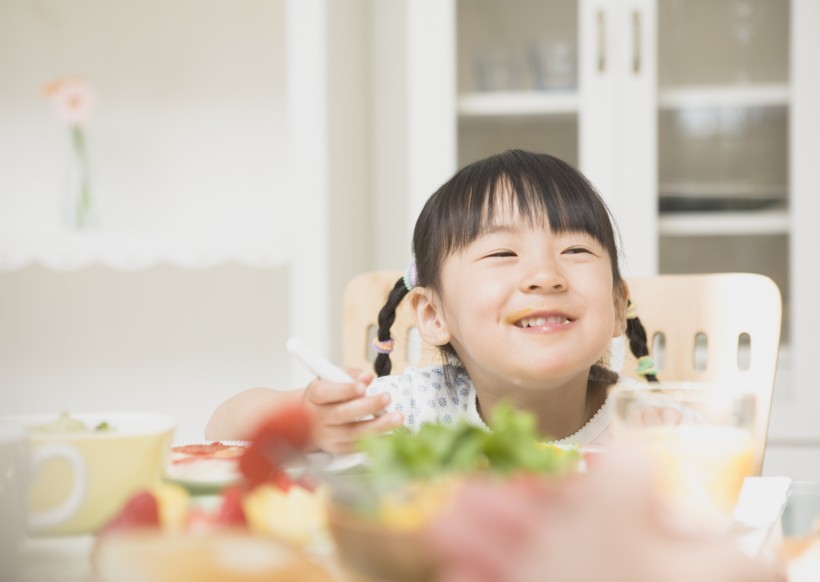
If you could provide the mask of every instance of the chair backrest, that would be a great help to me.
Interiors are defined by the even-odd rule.
[[[342,309],[342,361],[345,366],[371,370],[377,353],[371,345],[371,339],[375,337],[378,326],[378,313],[385,302],[390,291],[403,274],[401,271],[374,271],[359,275],[350,281],[345,288]],[[416,332],[414,316],[408,302],[402,302],[397,310],[396,319],[391,329],[391,336],[395,339],[394,350],[391,355],[392,373],[399,374],[409,365],[433,365],[442,361],[438,349],[422,341]]]
[[[761,472],[765,450],[780,340],[782,309],[780,290],[771,279],[763,275],[747,273],[717,273],[688,275],[663,275],[629,280],[630,297],[646,330],[651,355],[655,360],[660,381],[703,381],[752,391],[757,395],[758,421],[755,437],[755,467],[757,475]],[[631,354],[626,354],[622,374],[635,377],[636,363]]]
[[[656,360],[659,379],[663,381],[702,381],[751,390],[757,394],[758,414],[755,467],[758,474],[762,468],[779,346],[782,309],[779,289],[771,279],[762,275],[743,273],[720,273],[689,275],[663,275],[629,280],[630,296],[647,331],[650,353]],[[343,300],[343,364],[370,370],[376,354],[369,342],[375,334],[378,312],[389,292],[402,275],[400,271],[367,272],[348,283]],[[400,373],[408,364],[419,365],[441,363],[441,357],[437,349],[422,342],[415,332],[414,318],[408,303],[401,303],[391,333],[396,343],[391,358],[394,373]],[[636,361],[627,353],[621,374],[635,378]]]

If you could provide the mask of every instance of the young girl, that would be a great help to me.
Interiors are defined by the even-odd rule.
[[[626,332],[645,374],[652,380],[654,372],[647,358],[645,334],[637,319],[627,317],[628,289],[620,274],[615,236],[609,211],[591,184],[573,167],[549,155],[513,150],[475,162],[459,171],[428,200],[417,221],[413,238],[414,264],[396,284],[379,316],[380,328],[374,345],[379,353],[375,366],[380,378],[359,372],[352,385],[316,380],[302,391],[283,392],[260,388],[248,390],[223,403],[213,414],[205,433],[211,439],[243,439],[253,428],[253,419],[291,399],[303,398],[318,416],[317,446],[332,453],[348,452],[363,433],[388,431],[402,424],[414,429],[427,422],[453,423],[463,418],[482,427],[502,400],[535,413],[541,433],[557,441],[599,446],[608,442],[608,392],[620,379],[606,364],[611,340]],[[442,349],[444,364],[429,368],[409,368],[401,376],[390,376],[391,326],[400,301],[410,301],[422,339]]]

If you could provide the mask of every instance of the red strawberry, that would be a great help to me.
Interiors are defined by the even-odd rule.
[[[158,503],[156,498],[150,491],[140,491],[127,500],[125,504],[117,515],[116,515],[102,528],[101,533],[107,533],[113,531],[138,528],[143,527],[159,527],[160,523]]]
[[[192,507],[187,514],[185,524],[185,532],[188,533],[197,533],[195,534],[212,532],[215,528],[211,513],[204,509],[199,507]]]
[[[277,472],[281,472],[287,462],[301,458],[310,449],[312,442],[313,419],[307,408],[300,402],[284,406],[275,412],[259,425],[243,455],[239,458],[239,469],[251,485],[258,485],[267,481]]]
[[[245,489],[238,486],[225,487],[222,493],[222,501],[214,516],[214,521],[216,525],[246,527],[247,521],[242,504],[242,500],[245,494]]]
[[[282,491],[285,492],[289,491],[291,487],[295,484],[293,479],[283,470],[275,470],[270,475],[267,482],[273,485]]]

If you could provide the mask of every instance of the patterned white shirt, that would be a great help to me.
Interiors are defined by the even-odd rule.
[[[387,408],[388,412],[398,411],[404,415],[405,426],[416,432],[424,423],[454,424],[464,419],[471,424],[489,429],[478,412],[476,391],[465,369],[460,366],[449,366],[453,382],[448,384],[445,374],[445,365],[424,368],[408,367],[402,375],[380,377],[374,380],[368,388],[368,394],[388,392],[392,399]],[[555,442],[561,444],[574,444],[588,446],[605,446],[611,439],[609,428],[610,418],[610,405],[607,399],[592,418],[575,433]],[[636,381],[622,377],[617,385]]]

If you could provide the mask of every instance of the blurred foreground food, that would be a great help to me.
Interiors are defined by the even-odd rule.
[[[284,470],[285,463],[304,453],[309,441],[310,420],[301,408],[286,408],[262,423],[255,439],[245,449],[238,463],[243,480],[222,488],[218,495],[196,496],[180,484],[166,482],[135,493],[98,533],[92,557],[94,571],[101,582],[156,581],[175,580],[189,582],[279,580],[329,580],[329,570],[312,555],[332,547],[326,523],[326,489],[294,477]]]
[[[369,463],[365,471],[335,479],[350,479],[345,488],[333,492],[327,519],[341,560],[351,569],[373,579],[406,582],[427,581],[435,578],[440,558],[429,544],[426,528],[437,518],[445,514],[465,483],[476,477],[500,480],[555,480],[580,472],[582,457],[577,447],[564,447],[546,443],[537,431],[534,415],[501,404],[495,410],[489,425],[490,431],[465,423],[450,425],[424,425],[415,433],[401,428],[387,435],[369,437],[362,441],[361,447],[368,455]],[[366,491],[367,495],[348,495],[350,489]]]
[[[537,432],[534,417],[504,404],[496,408],[488,430],[463,423],[450,426],[425,424],[416,434],[402,428],[387,435],[368,437],[359,444],[369,461],[346,472],[328,473],[311,466],[307,456],[313,419],[301,405],[283,409],[261,423],[238,462],[242,481],[223,488],[218,495],[194,496],[179,484],[165,483],[135,494],[100,532],[94,552],[94,567],[102,582],[185,580],[329,580],[328,556],[338,556],[351,570],[384,580],[427,580],[436,573],[436,557],[424,543],[424,528],[445,509],[467,479],[477,474],[500,480],[513,478],[558,479],[578,471],[582,457],[577,448],[546,444]],[[302,474],[291,471],[295,461],[307,467]]]
[[[481,473],[504,479],[514,475],[527,474],[555,478],[578,471],[581,465],[582,455],[575,446],[564,447],[545,442],[537,431],[535,418],[531,413],[514,409],[511,405],[502,404],[495,409],[487,430],[464,422],[453,425],[425,424],[416,433],[400,428],[390,434],[365,438],[360,445],[370,458],[365,483],[373,493],[374,505],[362,504],[358,509],[399,527],[420,526],[426,517],[435,514],[458,489],[458,485],[465,476]]]
[[[188,535],[139,529],[134,529],[110,537],[97,547],[95,556],[96,572],[106,582],[236,582],[292,582],[333,580],[328,570],[310,559],[303,551],[274,539],[239,530],[228,530],[202,535]]]

